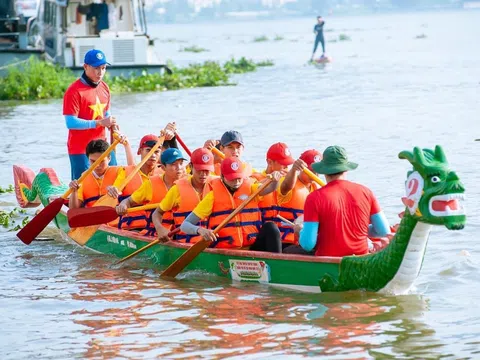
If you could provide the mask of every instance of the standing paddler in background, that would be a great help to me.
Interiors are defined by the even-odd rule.
[[[322,49],[322,53],[321,58],[325,57],[325,42],[324,38],[323,29],[325,22],[322,17],[323,16],[318,16],[317,19],[317,23],[314,27],[314,32],[316,36],[312,55],[310,61],[314,61],[314,56],[317,49],[319,43],[321,43]]]
[[[101,139],[106,140],[105,132],[105,128],[116,129],[116,121],[110,112],[110,91],[108,86],[103,80],[108,63],[104,53],[100,50],[92,49],[85,54],[84,61],[84,71],[80,78],[71,84],[65,93],[63,104],[63,113],[69,133],[67,145],[71,166],[71,176],[72,180],[78,179],[85,170],[89,169],[89,160],[85,154],[86,146],[93,140]],[[112,152],[109,165],[117,165],[115,152]]]

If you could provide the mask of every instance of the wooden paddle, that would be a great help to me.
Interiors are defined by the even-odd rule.
[[[17,237],[28,246],[40,233],[55,217],[59,212],[65,201],[73,191],[70,187],[63,195],[50,203],[40,212],[24,227],[17,233]],[[116,134],[114,134],[115,140],[108,148],[81,176],[77,181],[80,185],[84,180],[115,148],[120,143],[120,137]]]
[[[161,277],[172,278],[176,277],[179,273],[193,261],[202,251],[208,247],[211,242],[203,238],[193,245],[165,270],[162,272]],[[263,184],[242,203],[226,218],[214,229],[214,233],[216,234],[224,227],[239,213],[264,189],[272,182],[272,178],[268,178]]]
[[[280,215],[275,216],[280,219],[283,223],[284,222],[289,225],[294,226],[296,225],[291,221],[287,219]]]
[[[79,244],[83,246],[93,235],[98,229],[99,225],[92,225],[94,226],[78,227],[73,229],[68,233],[69,237]],[[140,162],[121,184],[118,189],[122,191],[125,187],[133,178],[140,169],[143,166],[159,147],[161,147],[165,138],[162,134],[157,142],[149,152]],[[108,194],[103,196],[95,203],[93,207],[88,209],[92,209],[91,216],[97,216],[95,209],[95,207],[102,206],[108,206],[113,207],[117,205],[118,199],[110,197]],[[109,221],[101,221],[105,223]]]
[[[313,181],[317,183],[317,184],[321,186],[325,186],[325,184],[320,178],[307,168],[304,168],[303,170],[306,175]]]
[[[159,243],[161,241],[158,239],[153,241],[149,244],[143,247],[131,254],[121,259],[113,264],[114,266],[122,263],[128,260],[144,251],[153,246]],[[180,227],[178,227],[168,233],[168,237],[172,237],[172,236],[180,231]]]
[[[77,227],[81,227],[104,224],[112,221],[118,218],[119,216],[116,211],[116,207],[106,206],[96,206],[89,208],[78,208],[69,210],[67,214],[69,226],[72,228]],[[127,213],[129,213],[146,210],[152,210],[158,207],[159,203],[155,203],[129,208],[127,209]]]
[[[218,156],[223,159],[225,159],[225,157],[226,157],[224,153],[215,147],[212,147],[211,151]]]
[[[192,154],[191,152],[184,142],[183,141],[178,134],[179,133],[175,133],[176,137],[176,139],[180,144],[189,156],[190,158]]]

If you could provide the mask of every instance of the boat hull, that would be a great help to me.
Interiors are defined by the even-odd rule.
[[[339,276],[340,257],[315,257],[303,255],[294,255],[280,254],[243,250],[230,250],[209,248],[204,251],[188,265],[187,270],[203,271],[236,281],[256,282],[286,288],[309,292],[321,292],[319,281],[326,273],[335,278]],[[108,254],[122,258],[147,245],[156,238],[143,236],[135,232],[117,229],[107,226],[101,226],[85,244],[84,247],[99,253]],[[190,245],[172,242],[161,243],[146,250],[137,256],[143,260],[151,262],[155,268],[163,269],[172,263],[188,249]],[[61,231],[64,239],[75,242],[68,234],[70,230],[65,211],[61,211],[56,218],[56,224]]]

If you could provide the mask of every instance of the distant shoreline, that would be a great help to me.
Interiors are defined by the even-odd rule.
[[[313,11],[311,13],[299,12],[273,11],[266,10],[262,11],[256,11],[228,12],[221,16],[206,17],[195,13],[188,14],[190,18],[185,15],[179,17],[174,21],[169,21],[157,16],[147,16],[147,20],[149,24],[169,24],[188,24],[215,23],[219,24],[224,23],[256,21],[266,21],[305,18],[317,16],[317,12]],[[384,8],[376,9],[338,10],[331,13],[325,12],[318,13],[325,17],[348,17],[370,15],[404,14],[425,13],[460,12],[469,12],[480,11],[480,1],[478,1],[478,8],[466,8],[454,4],[441,6],[434,6],[412,9]],[[147,13],[154,13],[153,9]]]

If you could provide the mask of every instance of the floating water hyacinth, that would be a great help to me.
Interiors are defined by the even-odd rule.
[[[191,52],[195,53],[206,52],[211,51],[205,48],[198,47],[194,45],[193,46],[181,48],[180,52]]]
[[[0,194],[5,193],[9,193],[14,192],[14,188],[12,184],[11,184],[6,188],[2,188],[4,187],[0,186]]]
[[[230,80],[230,74],[235,74],[255,71],[258,66],[272,66],[273,62],[269,60],[258,63],[243,57],[238,60],[232,59],[223,64],[211,60],[200,64],[192,64],[183,68],[179,68],[170,63],[169,68],[174,72],[170,74],[154,73],[150,74],[145,71],[139,76],[125,77],[117,76],[112,77],[107,73],[104,79],[109,86],[112,93],[120,93],[175,90],[187,88],[235,85]],[[32,100],[62,98],[67,88],[76,78],[73,72],[67,69],[47,63],[32,57],[25,63],[17,67],[12,67],[5,77],[0,77],[0,100]]]

